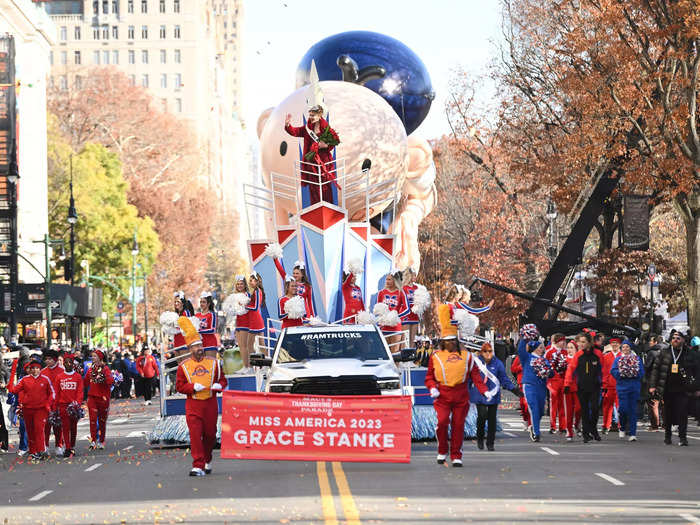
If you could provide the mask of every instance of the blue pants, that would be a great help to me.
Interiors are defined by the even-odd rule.
[[[537,384],[523,383],[523,390],[529,410],[534,433],[538,437],[540,434],[540,421],[543,416],[547,391],[546,384]]]
[[[28,440],[25,426],[23,418],[19,418],[19,440],[18,449],[24,451],[28,450]]]
[[[617,392],[619,404],[619,410],[620,430],[624,431],[631,436],[636,436],[637,424],[637,405],[640,395],[639,389],[623,390],[618,389]]]

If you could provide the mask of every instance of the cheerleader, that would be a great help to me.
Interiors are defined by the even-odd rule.
[[[570,442],[574,436],[574,428],[579,429],[581,422],[581,413],[580,404],[577,395],[577,388],[575,383],[572,383],[568,389],[564,388],[563,393],[564,402],[563,405],[566,422],[566,440]],[[567,357],[567,370],[571,367],[575,356],[578,351],[578,346],[574,340],[569,340],[566,347]]]
[[[362,291],[360,287],[356,285],[356,275],[351,271],[343,273],[342,291],[344,302],[344,312],[343,314],[344,324],[356,324],[356,315],[365,309],[364,304]]]
[[[292,275],[297,284],[297,294],[303,297],[305,301],[307,314],[311,317],[316,316],[313,304],[313,291],[305,269],[305,264],[301,261],[296,261],[293,268]],[[286,277],[287,275],[279,258],[274,258],[274,263],[282,279],[286,281]]]
[[[616,387],[619,406],[619,438],[624,438],[627,434],[629,442],[636,441],[637,419],[637,405],[641,391],[641,382],[644,375],[644,367],[642,361],[633,351],[631,341],[625,339],[620,348],[620,352],[614,360],[610,371],[616,382]]]
[[[249,344],[250,312],[246,306],[246,313],[236,316],[235,337],[238,344],[243,366],[236,374],[250,373],[250,362],[249,357],[252,350],[252,344]],[[244,294],[250,298],[251,294],[249,292],[247,281],[245,275],[236,275],[234,289],[235,293]]]
[[[75,455],[75,449],[78,419],[73,419],[68,412],[68,408],[71,403],[76,403],[81,405],[83,400],[83,380],[80,374],[75,372],[74,367],[77,356],[72,354],[66,354],[63,356],[64,370],[57,378],[55,384],[57,406],[61,422],[61,426],[65,450],[63,454],[64,457],[71,457]]]
[[[382,303],[386,305],[390,311],[396,311],[399,317],[399,322],[394,326],[380,325],[379,328],[385,336],[390,349],[395,352],[401,348],[391,348],[398,345],[401,340],[401,333],[403,329],[402,321],[410,312],[404,292],[401,288],[400,273],[398,272],[394,274],[390,273],[386,275],[384,288],[378,292],[377,299],[377,303]]]
[[[44,361],[46,366],[41,370],[41,374],[49,378],[55,391],[57,377],[64,372],[64,368],[59,362],[59,355],[57,351],[52,348],[48,350],[44,353]],[[49,449],[51,431],[53,426],[55,445],[55,456],[63,455],[64,449],[62,442],[62,434],[60,428],[54,426],[47,420],[44,431],[46,448]],[[51,409],[55,412],[55,406]]]
[[[248,312],[248,335],[250,339],[248,347],[252,348],[255,341],[255,337],[265,331],[265,326],[262,311],[265,300],[265,294],[261,277],[255,270],[249,277],[250,293],[251,296],[250,301],[246,308]]]
[[[90,423],[90,451],[96,448],[103,449],[106,435],[106,425],[109,411],[111,392],[111,387],[114,381],[110,368],[104,362],[105,356],[102,351],[96,349],[91,353],[92,364],[86,374],[86,378],[88,385],[88,399],[87,403]],[[98,435],[98,424],[99,426],[99,438]]]
[[[414,298],[414,294],[418,287],[417,283],[414,282],[415,274],[411,268],[407,268],[404,272],[404,282],[408,284],[403,285],[402,289],[404,293],[409,312],[402,321],[403,326],[408,328],[409,336],[409,348],[415,348],[414,344],[420,321],[420,317],[415,313],[413,312]]]
[[[547,386],[550,396],[550,434],[554,434],[557,430],[556,425],[558,418],[559,424],[559,432],[565,433],[566,422],[563,393],[564,383],[564,373],[558,373],[555,369],[555,374],[547,381]],[[546,350],[545,356],[550,363],[555,364],[555,360],[566,360],[566,355],[565,344],[566,340],[565,335],[561,333],[556,333],[552,335],[551,344]]]
[[[216,359],[218,356],[218,345],[219,347],[217,332],[218,317],[211,292],[206,291],[200,295],[200,312],[195,315],[199,320],[199,333],[202,339],[203,348],[207,357],[212,357]]]
[[[547,381],[554,373],[544,355],[544,346],[538,339],[539,335],[535,325],[524,325],[521,331],[521,338],[518,345],[518,357],[523,368],[522,383],[522,389],[527,401],[531,420],[531,424],[528,429],[532,442],[540,442],[540,422],[544,412],[547,389]]]
[[[301,326],[304,324],[304,320],[308,317],[308,311],[302,317],[298,317],[295,315],[291,315],[286,311],[285,307],[288,301],[298,295],[297,290],[298,283],[290,276],[285,277],[285,295],[278,300],[279,319],[282,321],[281,329],[292,327]]]

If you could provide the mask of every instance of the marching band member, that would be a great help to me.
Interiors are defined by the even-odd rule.
[[[218,317],[211,292],[207,291],[200,294],[200,312],[196,314],[200,324],[199,329],[205,354],[210,357],[217,358],[219,345],[217,331]]]
[[[87,403],[90,425],[90,434],[91,438],[89,447],[90,451],[96,448],[103,449],[106,436],[106,427],[109,411],[111,392],[111,387],[114,381],[111,371],[104,361],[105,357],[104,353],[98,349],[92,351],[91,357],[92,363],[86,374],[88,386],[88,399]],[[99,426],[99,437],[98,434],[98,424]]]
[[[351,270],[343,274],[342,292],[344,301],[344,310],[343,317],[345,324],[356,324],[356,315],[360,312],[364,310],[364,302],[361,288],[356,285],[356,276]]]
[[[218,360],[205,356],[201,339],[196,326],[192,325],[191,319],[182,317],[177,321],[180,328],[191,352],[191,357],[182,362],[177,368],[176,391],[187,395],[185,408],[187,425],[190,437],[190,448],[193,461],[189,476],[203,476],[211,473],[212,452],[216,441],[218,407],[216,398],[217,392],[224,390],[227,384]]]
[[[609,340],[611,349],[603,352],[602,369],[603,378],[602,391],[602,400],[603,424],[602,433],[606,434],[611,430],[613,419],[613,413],[619,409],[617,394],[615,377],[611,374],[611,369],[614,361],[620,354],[620,345],[622,340],[618,337],[614,337]]]
[[[302,261],[296,261],[293,268],[292,275],[297,284],[297,294],[303,297],[305,301],[307,314],[311,317],[316,316],[313,304],[313,292],[311,284],[307,276],[305,265]],[[274,258],[274,263],[282,279],[286,282],[286,277],[287,275],[282,264],[278,258]]]
[[[559,422],[559,431],[564,434],[567,424],[565,414],[563,391],[564,385],[564,375],[559,373],[555,370],[553,375],[547,382],[547,386],[550,396],[550,434],[554,434],[556,430],[557,418]],[[558,333],[554,333],[551,339],[551,345],[546,349],[545,356],[548,361],[552,364],[557,356],[566,359],[567,352],[565,348],[566,338],[564,334]]]
[[[449,337],[457,337],[458,330],[456,321],[454,321],[454,313],[455,307],[453,303],[458,296],[458,289],[456,285],[452,285],[448,291],[445,303],[436,304],[435,311],[435,317],[437,320],[438,328],[442,339]]]
[[[190,301],[186,299],[184,292],[179,291],[174,293],[174,310],[178,315],[187,317],[194,316],[194,309]],[[174,335],[173,342],[173,351],[176,352],[186,349],[187,346],[181,333],[179,333]]]
[[[28,374],[21,378],[17,383],[10,386],[10,392],[18,395],[26,430],[31,458],[35,460],[47,457],[44,432],[49,410],[54,402],[55,395],[52,383],[49,378],[41,374],[41,362],[34,360],[30,360],[25,364],[24,369]]]
[[[285,307],[288,301],[298,295],[297,290],[298,283],[290,276],[285,277],[285,295],[278,300],[279,318],[282,322],[281,329],[292,327],[301,326],[304,324],[304,320],[308,317],[308,310],[305,315],[301,317],[293,317],[288,314]]]
[[[444,464],[449,452],[453,467],[462,467],[462,446],[464,438],[464,426],[469,406],[469,398],[468,378],[472,381],[477,390],[490,401],[494,393],[488,389],[482,378],[479,366],[475,362],[475,357],[467,351],[460,349],[456,336],[448,336],[441,341],[441,349],[433,353],[429,361],[425,382],[432,398],[437,417],[436,435],[438,443],[437,464]],[[448,428],[451,424],[451,436],[448,436]]]
[[[55,349],[49,349],[44,354],[44,361],[46,366],[41,371],[41,375],[48,377],[55,391],[57,377],[64,372],[64,368],[58,363],[59,355]],[[62,442],[62,433],[60,428],[54,427],[55,452],[56,456],[64,454],[64,448]],[[48,419],[44,430],[46,449],[48,450],[50,442],[50,438],[52,427]],[[52,406],[51,411],[57,408]]]
[[[377,303],[383,303],[392,311],[397,311],[399,318],[399,323],[393,326],[380,325],[379,328],[385,336],[392,351],[397,351],[401,348],[391,348],[399,342],[401,337],[400,333],[403,329],[402,322],[410,312],[404,292],[401,288],[400,273],[390,273],[386,275],[384,288],[378,292],[377,299]]]
[[[71,457],[75,455],[75,448],[77,433],[77,428],[78,420],[71,418],[68,412],[68,406],[74,402],[82,405],[83,397],[83,380],[81,375],[75,371],[74,367],[77,356],[73,354],[65,354],[63,358],[65,370],[57,377],[55,385],[56,395],[56,402],[61,420],[61,426],[63,437],[63,442],[65,446],[64,457]]]
[[[627,434],[629,442],[636,441],[637,421],[637,405],[641,392],[641,382],[644,375],[644,367],[641,359],[632,349],[633,343],[625,338],[621,345],[620,352],[612,363],[611,373],[616,381],[616,389],[619,402],[619,437],[624,438]]]
[[[535,325],[530,324],[521,327],[521,336],[518,346],[518,356],[523,369],[522,376],[522,389],[526,398],[531,420],[531,424],[528,429],[532,442],[540,442],[540,422],[543,415],[546,398],[546,381],[554,373],[544,355],[544,346],[538,339],[539,335]]]

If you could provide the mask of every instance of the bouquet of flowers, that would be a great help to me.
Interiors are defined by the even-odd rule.
[[[315,156],[318,151],[318,142],[323,142],[330,148],[337,146],[341,141],[333,135],[330,131],[330,126],[327,126],[318,136],[318,141],[313,144],[317,147],[311,149],[311,151],[307,152],[304,158],[307,162],[314,160]]]
[[[90,372],[91,382],[97,384],[101,384],[106,382],[106,378],[104,372],[104,366],[96,366],[94,363],[91,367]]]
[[[47,421],[50,426],[55,429],[60,429],[61,427],[61,420],[60,415],[58,410],[51,410],[48,415],[48,419]]]
[[[562,375],[566,372],[568,364],[567,360],[563,353],[557,352],[553,357],[551,361],[551,365],[555,372]]]
[[[550,365],[547,360],[543,357],[538,357],[532,360],[531,365],[533,370],[538,377],[542,379],[547,379],[553,375],[553,371]]]
[[[639,359],[637,355],[632,353],[620,356],[618,363],[618,367],[620,374],[620,378],[636,378],[639,372]]]
[[[79,420],[84,417],[84,410],[82,406],[79,402],[73,401],[67,406],[66,410],[69,417],[74,420]]]

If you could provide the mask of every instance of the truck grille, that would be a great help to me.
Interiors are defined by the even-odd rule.
[[[316,395],[381,395],[375,376],[342,376],[338,377],[328,377],[296,378],[292,387],[291,393]]]

